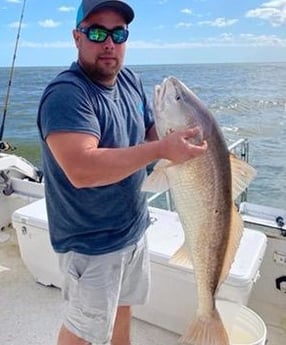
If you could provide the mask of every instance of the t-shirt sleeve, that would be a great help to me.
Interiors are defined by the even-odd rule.
[[[146,131],[146,132],[153,126],[154,122],[153,112],[152,105],[151,101],[148,98],[146,94],[145,90],[143,86],[142,80],[137,75],[137,82],[139,83],[140,87],[140,91],[143,102],[144,112],[144,120]]]
[[[85,90],[79,86],[72,83],[57,83],[59,84],[52,85],[47,89],[42,99],[39,109],[39,117],[41,133],[42,138],[45,140],[48,135],[53,132],[75,132],[88,133],[100,138],[101,134],[100,130],[100,126],[96,115],[95,108],[90,98]]]

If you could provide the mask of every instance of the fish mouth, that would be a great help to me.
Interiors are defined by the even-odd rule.
[[[154,109],[155,120],[157,132],[160,138],[165,136],[176,130],[184,130],[188,128],[196,128],[198,129],[195,135],[188,140],[190,144],[197,145],[201,145],[206,138],[205,128],[199,115],[200,113],[200,108],[197,104],[197,101],[191,91],[184,84],[171,75],[170,77],[165,78],[161,84],[155,86]]]
[[[170,99],[174,99],[174,95],[178,94],[178,90],[176,86],[175,79],[172,77],[168,77],[163,80],[163,81],[161,85],[156,85],[155,90],[155,97],[157,100],[156,104],[158,112],[163,111],[165,107],[166,108],[169,102],[168,100]]]

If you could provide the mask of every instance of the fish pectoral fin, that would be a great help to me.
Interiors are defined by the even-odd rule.
[[[218,284],[218,288],[228,276],[230,269],[235,257],[236,252],[239,246],[242,235],[243,234],[244,224],[242,219],[236,208],[235,204],[233,203],[231,215],[231,226],[229,239],[226,251],[222,270],[220,276]]]
[[[192,257],[191,252],[185,241],[185,243],[173,254],[173,255],[169,261],[172,264],[178,265],[190,268],[193,268],[192,261]]]
[[[141,189],[142,191],[156,193],[161,192],[165,192],[170,189],[169,185],[169,182],[166,173],[166,169],[173,164],[170,161],[161,159],[155,166],[152,173],[145,179],[142,185]]]
[[[246,162],[238,158],[233,154],[231,152],[230,157],[230,158],[232,177],[232,190],[233,200],[235,200],[249,185],[256,175],[256,170]]]

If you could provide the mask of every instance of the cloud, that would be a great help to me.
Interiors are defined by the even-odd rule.
[[[180,22],[176,24],[175,27],[178,28],[190,28],[192,25],[192,23]]]
[[[71,12],[75,11],[75,7],[62,6],[57,9],[61,12]]]
[[[20,23],[18,20],[17,22],[13,22],[8,25],[8,27],[14,29],[14,28],[18,29],[20,24]],[[23,28],[27,27],[27,25],[23,23],[21,24],[21,28]]]
[[[167,27],[165,25],[161,24],[162,25],[159,25],[155,27],[154,26],[154,30],[163,30]]]
[[[133,49],[190,49],[200,47],[234,47],[281,47],[286,48],[286,39],[283,39],[275,35],[256,35],[247,33],[238,35],[234,35],[230,33],[224,33],[218,36],[195,40],[187,42],[169,43],[157,41],[158,42],[134,41],[128,42],[128,48]]]
[[[137,40],[139,41],[132,41],[128,42],[128,48],[131,49],[170,49],[187,48],[191,48],[195,46],[202,46],[202,42],[191,42],[193,43],[187,42],[170,43],[142,41]]]
[[[228,19],[228,20],[224,18],[220,17],[214,20],[210,21],[200,21],[198,24],[202,26],[207,25],[205,26],[220,27],[226,27],[231,26],[237,23],[239,21],[236,19]]]
[[[184,50],[188,50],[198,48],[209,48],[213,47],[220,48],[242,47],[247,48],[255,47],[256,48],[261,47],[268,48],[286,48],[286,39],[283,39],[275,35],[257,35],[246,33],[238,35],[234,35],[231,33],[222,33],[221,35],[190,41],[184,41],[175,43],[171,43],[158,41],[131,41],[127,43],[128,49],[141,50]],[[66,41],[38,42],[28,41],[20,41],[21,48],[36,49],[75,49],[74,41]]]
[[[248,18],[256,18],[261,19],[267,21],[274,27],[282,26],[282,25],[286,24],[286,0],[274,0],[276,1],[272,1],[261,4],[260,7],[248,11],[245,15]]]
[[[224,46],[249,47],[286,47],[286,39],[283,39],[275,35],[257,35],[249,33],[242,33],[238,35],[234,35],[230,33],[224,33],[219,36],[214,38],[208,38],[207,41],[218,46],[220,45]]]
[[[57,48],[55,49],[64,48],[74,48],[74,44],[73,41],[63,41],[45,42],[38,42],[26,41],[22,41],[21,43],[21,47],[28,48],[35,48],[46,49]]]
[[[38,23],[41,27],[48,28],[55,28],[61,25],[61,23],[59,22],[55,22],[55,21],[51,19],[47,19],[43,21],[39,21]]]
[[[273,47],[275,46],[286,47],[286,39],[284,39],[280,38],[275,35],[259,35],[259,36],[251,34],[241,34],[240,36],[241,40],[253,46],[264,46]]]
[[[20,3],[23,1],[19,0],[6,0],[6,2],[11,3]]]
[[[191,15],[192,14],[192,10],[187,8],[183,9],[180,11],[185,14]]]
[[[237,23],[238,23],[238,19],[228,19],[221,17],[219,17],[213,20],[203,21],[199,21],[198,24],[200,26],[206,26],[222,28],[232,26]],[[176,23],[176,28],[185,27],[183,28],[188,28],[192,26],[192,23],[181,22],[177,24]]]

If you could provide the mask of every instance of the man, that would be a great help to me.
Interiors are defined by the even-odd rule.
[[[58,336],[58,345],[80,345],[95,344],[130,345],[131,305],[146,303],[149,287],[149,260],[144,233],[149,224],[149,218],[145,194],[141,192],[141,185],[146,173],[146,165],[161,158],[180,163],[204,153],[207,145],[193,146],[186,140],[196,134],[196,129],[171,133],[161,140],[157,138],[151,111],[148,105],[142,85],[137,75],[123,65],[126,41],[128,37],[128,24],[134,19],[134,11],[123,1],[83,0],[78,10],[76,26],[72,33],[78,52],[78,61],[52,81],[44,92],[39,108],[38,123],[42,146],[47,208],[51,242],[59,257],[60,266],[64,276],[63,294],[67,301],[64,323]]]

